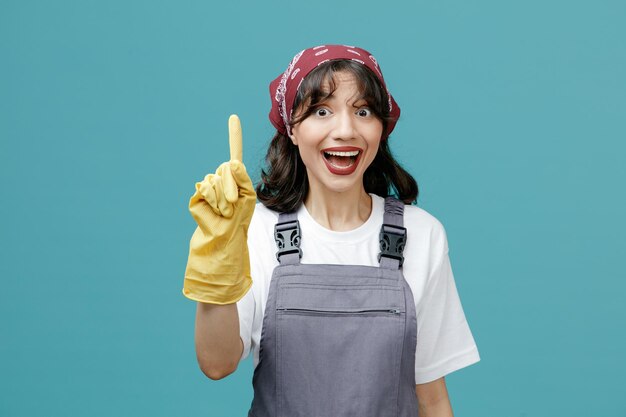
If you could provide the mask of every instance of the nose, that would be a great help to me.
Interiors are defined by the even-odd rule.
[[[354,138],[356,133],[355,130],[355,124],[354,115],[349,111],[343,111],[336,113],[334,120],[335,122],[333,129],[333,138],[339,140],[349,140]]]

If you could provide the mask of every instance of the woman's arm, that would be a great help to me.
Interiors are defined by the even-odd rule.
[[[434,381],[427,383],[416,385],[416,393],[418,400],[419,417],[454,417],[449,399],[444,377],[442,377]]]
[[[214,380],[222,379],[236,370],[243,351],[243,343],[239,334],[239,317],[236,303],[220,305],[198,302],[195,327],[195,342],[197,358],[200,368],[207,377]]]

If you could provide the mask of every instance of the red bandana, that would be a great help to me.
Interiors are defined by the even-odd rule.
[[[301,51],[293,58],[285,72],[272,81],[270,85],[270,94],[272,102],[272,106],[269,116],[271,122],[282,135],[291,134],[288,122],[292,115],[292,107],[298,90],[304,78],[314,69],[321,64],[331,60],[344,59],[349,59],[366,66],[377,76],[385,89],[387,88],[381,71],[375,58],[367,51],[358,47],[342,45],[321,45]],[[400,114],[400,109],[388,90],[390,114],[394,120],[389,122],[383,138],[384,140],[392,131]]]

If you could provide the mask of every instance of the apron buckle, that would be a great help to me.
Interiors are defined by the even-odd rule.
[[[382,256],[394,259],[399,260],[399,266],[402,266],[403,262],[403,252],[406,240],[406,228],[388,224],[383,224],[379,236],[380,248],[380,252],[378,256],[378,260],[380,263]]]
[[[298,220],[294,220],[275,224],[275,231],[274,235],[278,250],[276,254],[277,259],[280,263],[280,256],[294,253],[298,253],[300,259],[302,256],[302,251],[300,248],[300,228]]]

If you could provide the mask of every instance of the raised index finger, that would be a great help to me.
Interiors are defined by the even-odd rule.
[[[230,161],[235,160],[242,161],[242,137],[241,126],[240,121],[237,115],[234,114],[229,117],[229,134],[230,156]]]

